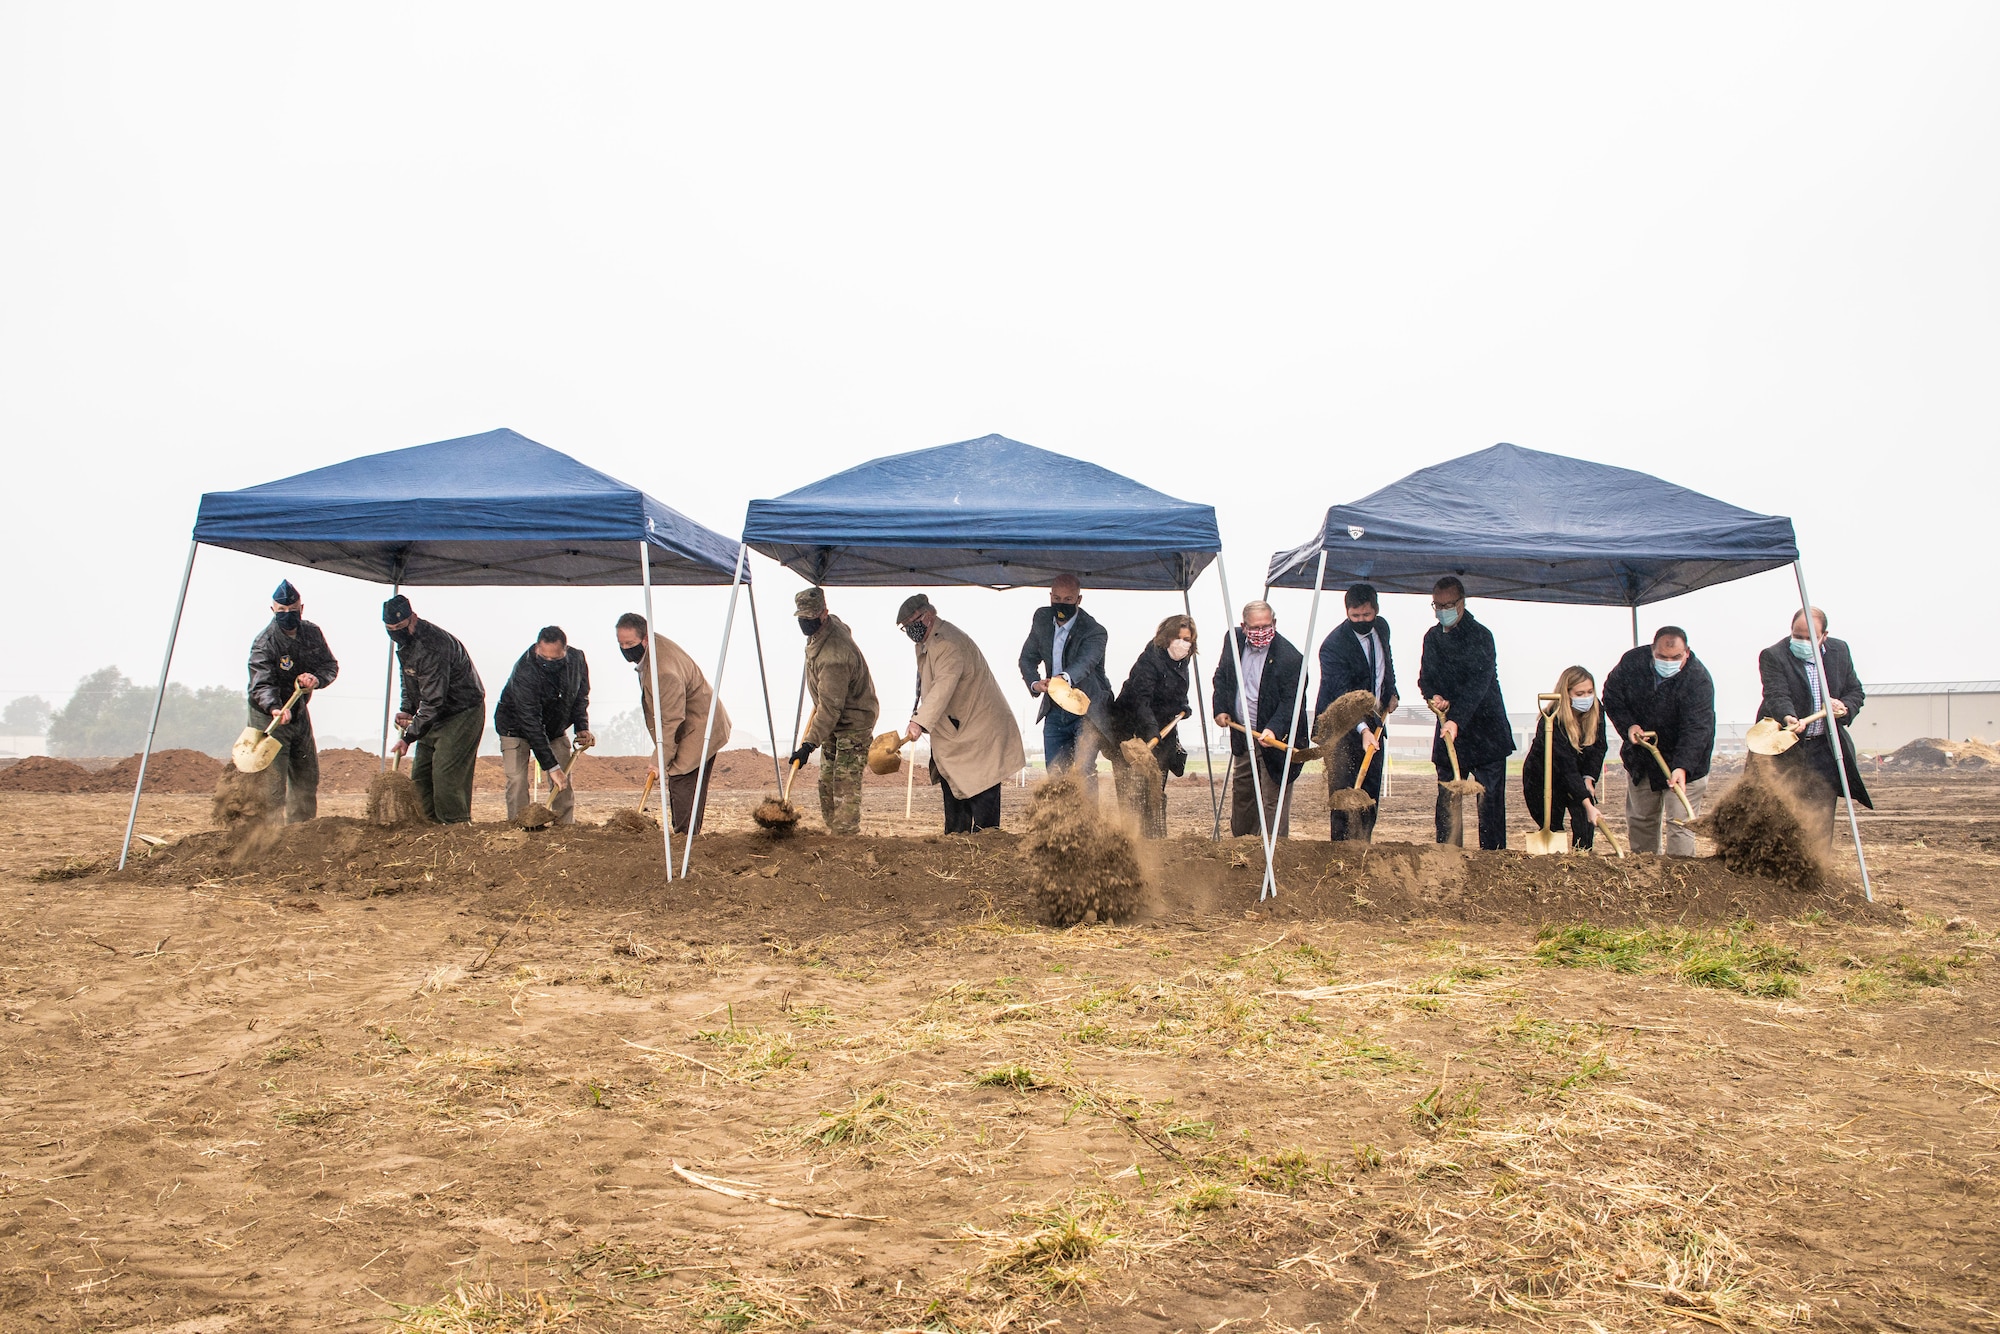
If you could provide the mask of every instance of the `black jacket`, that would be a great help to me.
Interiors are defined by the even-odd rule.
[[[1426,631],[1422,643],[1419,688],[1425,700],[1438,695],[1450,702],[1447,718],[1458,723],[1456,750],[1461,769],[1468,771],[1511,755],[1516,746],[1502,696],[1497,671],[1497,651],[1492,634],[1467,610],[1450,633],[1435,625]],[[1449,760],[1440,729],[1434,729],[1433,761],[1441,773],[1448,772]]]
[[[549,739],[573,728],[577,733],[588,732],[589,675],[585,655],[573,646],[553,669],[542,667],[543,661],[531,646],[517,661],[496,706],[494,721],[497,735],[526,740],[544,771],[557,767]]]
[[[1816,711],[1804,663],[1791,654],[1789,636],[1760,652],[1758,665],[1763,694],[1758,716],[1782,721],[1787,717],[1803,718]],[[1857,765],[1857,753],[1849,729],[1865,703],[1866,695],[1852,662],[1849,646],[1843,641],[1828,636],[1821,644],[1831,698],[1839,698],[1849,713],[1837,724],[1850,792],[1860,805],[1873,809]],[[1786,758],[1802,759],[1823,771],[1826,780],[1838,789],[1838,776],[1833,770],[1831,748],[1822,737],[1801,736]]]
[[[303,620],[296,635],[288,635],[278,627],[275,617],[253,641],[248,660],[249,677],[247,697],[250,708],[267,716],[274,714],[289,700],[300,674],[315,674],[321,688],[333,684],[339,668],[318,625]],[[310,704],[310,692],[296,706],[301,710]]]
[[[1597,737],[1579,750],[1572,742],[1561,720],[1557,719],[1554,728],[1554,755],[1553,792],[1558,808],[1580,807],[1585,798],[1596,800],[1585,779],[1600,780],[1608,749],[1608,736],[1601,717]],[[1538,825],[1542,822],[1544,789],[1550,778],[1547,768],[1548,713],[1538,712],[1533,736],[1522,769],[1523,793],[1528,812]],[[1568,708],[1566,701],[1551,707]]]
[[[1651,645],[1643,645],[1627,651],[1603,681],[1602,698],[1611,725],[1620,739],[1620,757],[1632,781],[1646,780],[1653,791],[1665,791],[1669,778],[1645,748],[1628,740],[1632,725],[1658,734],[1655,743],[1670,767],[1684,770],[1690,783],[1709,774],[1716,733],[1713,677],[1691,651],[1678,674],[1662,678],[1654,669]]]
[[[1107,630],[1085,610],[1077,608],[1064,645],[1063,675],[1090,699],[1088,718],[1108,737],[1112,725],[1110,708],[1113,692],[1105,672],[1108,638]],[[1031,685],[1045,679],[1044,666],[1053,667],[1055,625],[1053,605],[1037,608],[1017,663],[1025,684]],[[1043,694],[1035,719],[1040,722],[1053,703]]]
[[[1341,695],[1357,690],[1363,690],[1376,695],[1378,712],[1386,712],[1388,700],[1398,695],[1388,621],[1378,614],[1372,624],[1383,661],[1382,690],[1376,693],[1374,675],[1354,627],[1348,621],[1336,626],[1322,642],[1318,654],[1321,680],[1314,708],[1315,717]]]
[[[397,650],[402,672],[401,711],[413,717],[400,736],[414,743],[439,723],[468,709],[484,709],[484,687],[464,645],[453,636],[432,623],[419,618],[410,643]]]
[[[1268,728],[1278,740],[1289,741],[1295,735],[1304,741],[1310,734],[1309,680],[1302,681],[1305,660],[1299,650],[1280,634],[1274,639],[1268,651],[1259,684],[1256,719],[1244,719],[1238,698],[1237,649],[1247,649],[1240,626],[1231,630],[1235,645],[1224,648],[1212,680],[1212,714],[1224,714],[1258,732]],[[1261,745],[1256,748],[1274,778],[1281,773],[1287,752]],[[1228,730],[1232,754],[1245,754],[1249,748],[1245,734],[1232,728]],[[1298,700],[1298,714],[1288,716],[1295,695]],[[1302,763],[1293,766],[1295,775]]]
[[[1176,717],[1191,711],[1189,658],[1175,661],[1165,648],[1151,642],[1139,656],[1117,696],[1113,706],[1114,739],[1120,741],[1133,737],[1151,743]],[[1160,740],[1155,752],[1162,767],[1177,775],[1185,772],[1186,754],[1175,730]]]

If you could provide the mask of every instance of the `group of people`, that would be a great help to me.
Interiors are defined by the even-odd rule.
[[[1716,738],[1714,681],[1677,625],[1621,656],[1601,685],[1585,666],[1565,668],[1538,714],[1520,778],[1527,815],[1589,849],[1604,815],[1597,791],[1614,734],[1626,773],[1624,817],[1635,850],[1693,856],[1695,840],[1681,817],[1700,810]],[[1390,628],[1373,586],[1357,582],[1344,593],[1345,619],[1319,643],[1316,695],[1301,651],[1282,636],[1268,602],[1248,602],[1211,679],[1211,714],[1230,739],[1230,833],[1289,836],[1289,807],[1315,717],[1356,690],[1374,697],[1369,716],[1341,735],[1321,739],[1332,786],[1359,786],[1380,803],[1387,719],[1401,706]],[[1108,631],[1084,609],[1080,580],[1063,574],[1033,617],[1016,665],[1041,727],[1048,771],[1076,770],[1093,800],[1098,757],[1126,771],[1125,742],[1140,741],[1155,760],[1144,781],[1161,785],[1187,768],[1176,724],[1191,715],[1196,623],[1184,614],[1163,619],[1114,692],[1107,673]],[[979,647],[919,592],[901,603],[896,624],[913,643],[918,684],[903,739],[929,738],[931,778],[940,790],[947,834],[999,826],[1001,784],[1026,767],[1025,751],[1010,703]],[[1433,623],[1422,638],[1417,689],[1434,717],[1435,837],[1453,838],[1457,798],[1444,784],[1461,776],[1478,782],[1477,835],[1481,849],[1506,848],[1506,765],[1517,744],[1501,692],[1494,635],[1470,610],[1462,581],[1445,575],[1432,588]],[[411,772],[426,816],[442,824],[470,821],[475,756],[484,732],[485,689],[464,645],[397,594],[382,605],[383,626],[396,646],[402,682],[394,755],[414,754]],[[1794,617],[1791,636],[1760,653],[1761,717],[1777,720],[1802,740],[1778,759],[1829,837],[1841,778],[1825,729],[1834,727],[1853,800],[1868,804],[1848,729],[1866,699],[1845,643],[1827,636],[1824,612]],[[880,708],[869,667],[849,628],[815,586],[794,597],[812,711],[791,759],[796,767],[819,755],[818,797],[829,833],[859,832],[863,774]],[[574,822],[573,756],[591,746],[589,665],[560,627],[546,625],[516,662],[494,712],[511,819],[530,804],[533,763],[550,779],[555,819]],[[338,664],[295,587],[282,581],[250,654],[249,719],[283,744],[270,772],[274,807],[294,822],[315,815],[318,767],[309,698],[336,678]],[[731,736],[730,717],[692,657],[630,612],[614,625],[621,654],[635,668],[648,735],[665,738],[667,800],[675,833],[699,829],[715,759]],[[1379,806],[1329,812],[1333,839],[1371,839]],[[1164,836],[1164,801],[1134,803],[1147,836]]]

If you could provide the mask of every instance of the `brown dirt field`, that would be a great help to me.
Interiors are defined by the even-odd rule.
[[[1820,897],[1732,876],[1713,861],[1490,855],[1422,844],[1434,786],[1398,768],[1375,846],[1326,844],[1323,783],[1307,782],[1280,865],[1280,899],[1259,909],[1257,842],[1187,835],[1149,846],[1155,889],[1135,923],[1054,931],[1031,923],[1018,848],[1027,792],[1006,790],[1002,831],[943,839],[932,791],[906,826],[897,788],[869,788],[862,838],[829,838],[801,781],[802,831],[781,845],[750,831],[756,788],[720,791],[689,882],[663,883],[657,834],[504,828],[496,793],[477,797],[475,826],[381,832],[359,824],[360,794],[327,794],[323,818],[256,856],[208,827],[207,793],[149,799],[139,828],[172,840],[122,875],[89,874],[123,833],[119,794],[0,794],[0,1329],[71,1331],[841,1329],[1313,1330],[1999,1329],[1994,1166],[2000,1155],[1993,895],[2000,886],[2000,778],[1955,771],[1883,779],[1864,829],[1881,903],[1861,905],[1844,880]],[[1207,790],[1174,786],[1174,829],[1207,826]],[[579,813],[597,822],[633,796],[587,786]]]

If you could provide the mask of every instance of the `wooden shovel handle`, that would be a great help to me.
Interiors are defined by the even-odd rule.
[[[1463,777],[1460,767],[1453,738],[1441,732],[1447,748],[1448,757],[1452,768],[1454,782],[1462,781]],[[1439,709],[1427,701],[1427,705],[1437,718],[1441,727],[1446,720],[1447,709]]]
[[[1362,761],[1358,767],[1356,778],[1353,784],[1354,789],[1360,790],[1375,755],[1381,748],[1382,739],[1386,731],[1385,727],[1374,731],[1376,746],[1374,750],[1365,750]]]
[[[781,802],[789,804],[789,792],[796,774],[801,766],[801,761],[794,759],[790,767],[781,795]]]
[[[649,772],[646,778],[637,809],[643,813],[645,809],[647,801],[655,785],[656,779],[655,775]]]
[[[1149,748],[1157,746],[1161,740],[1174,731],[1180,721],[1188,716],[1184,710],[1161,729],[1159,733],[1148,742]]]
[[[1303,758],[1313,758],[1308,748],[1297,748],[1285,742],[1265,739],[1259,734],[1252,734],[1246,726],[1232,720],[1227,726],[1242,732],[1247,736],[1254,736],[1258,744],[1270,749],[1282,751],[1289,751]]]

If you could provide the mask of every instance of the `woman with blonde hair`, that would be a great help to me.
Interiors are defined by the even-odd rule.
[[[1574,847],[1588,849],[1594,844],[1595,827],[1603,817],[1596,803],[1596,784],[1601,776],[1608,746],[1601,703],[1592,674],[1582,666],[1570,666],[1562,672],[1553,691],[1561,700],[1538,714],[1536,729],[1522,769],[1523,794],[1530,817],[1538,827],[1543,823],[1545,786],[1548,782],[1550,709],[1554,711],[1553,808],[1548,815],[1548,829],[1563,830],[1567,816]]]
[[[1165,837],[1165,787],[1168,777],[1184,774],[1188,755],[1171,724],[1190,714],[1190,661],[1198,639],[1193,619],[1178,614],[1165,617],[1130,671],[1112,706],[1115,745],[1110,749],[1121,800],[1131,809],[1146,837]],[[1134,764],[1127,759],[1124,746],[1130,742],[1149,748],[1156,769],[1148,771],[1144,763]]]

